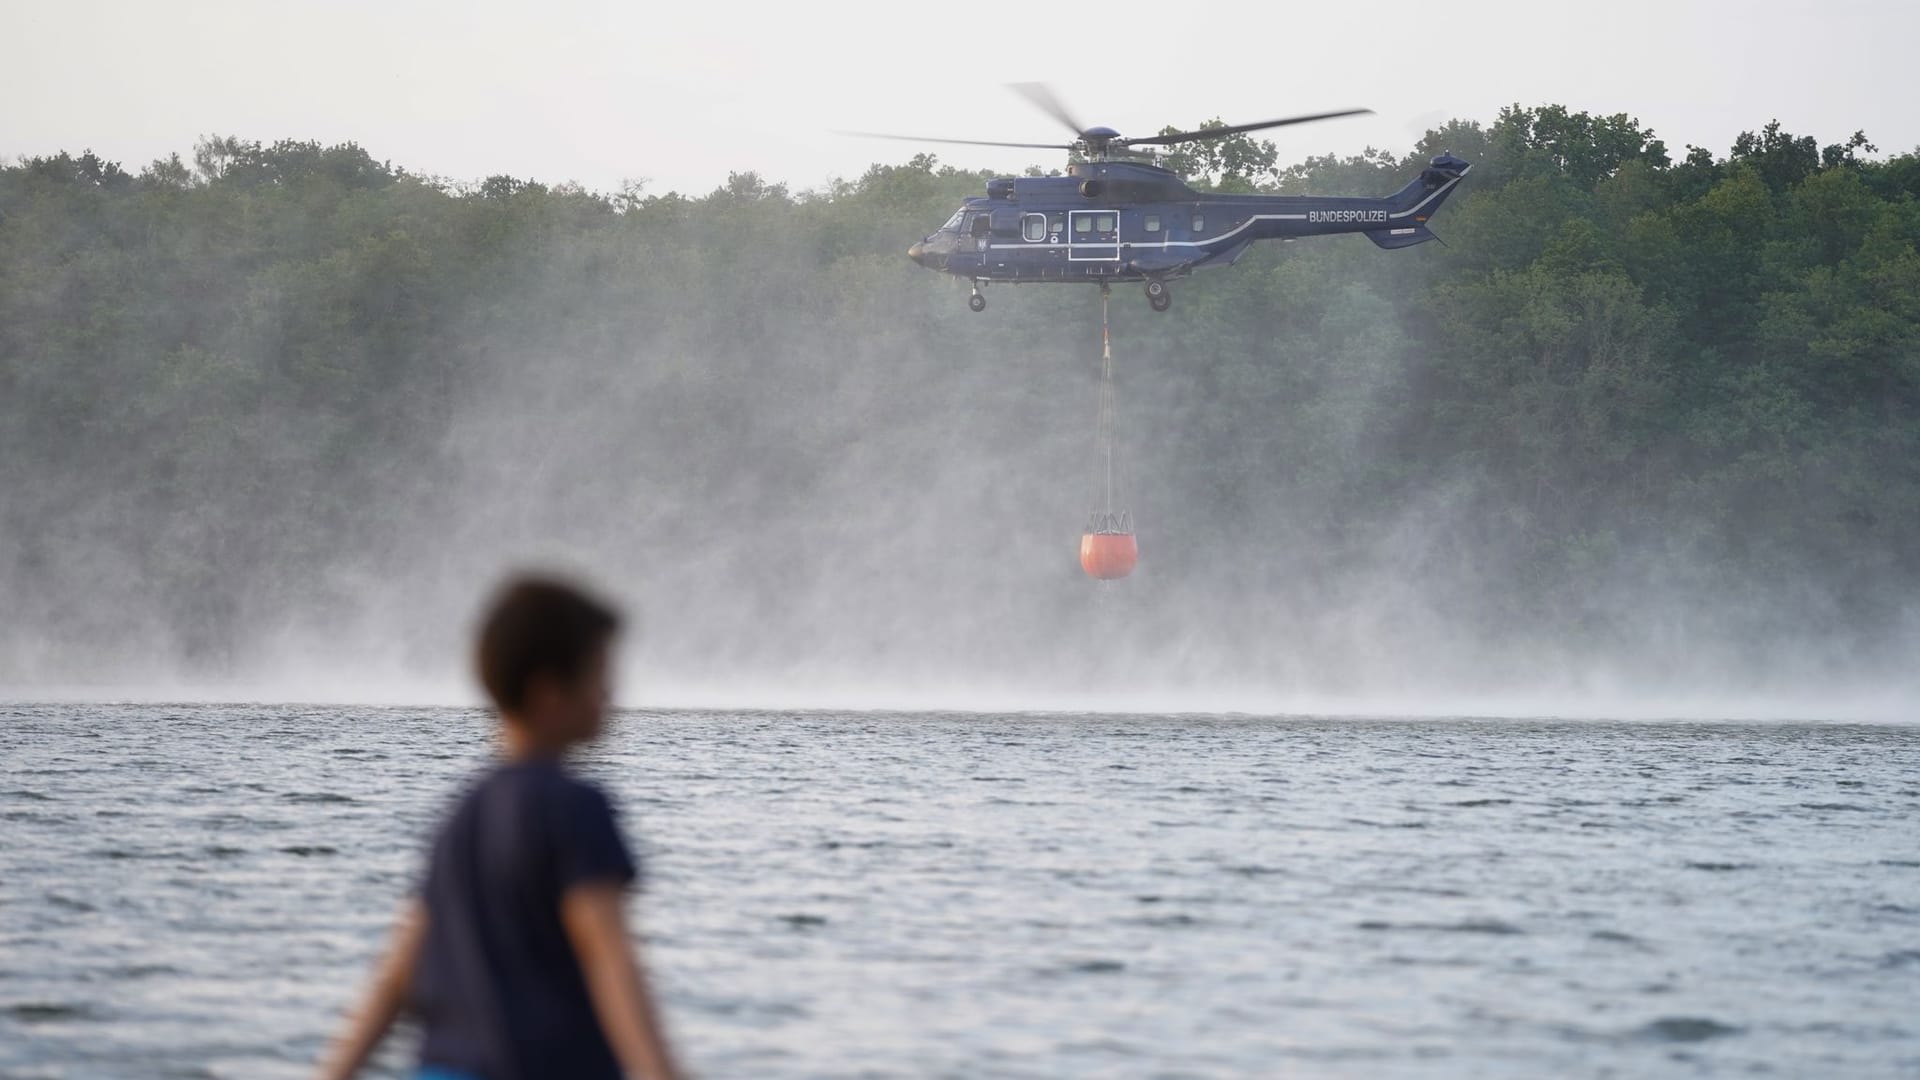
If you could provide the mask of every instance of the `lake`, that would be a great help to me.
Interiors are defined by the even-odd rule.
[[[1920,1073],[1920,727],[1905,725],[1288,717],[626,711],[579,767],[612,791],[646,867],[636,911],[684,1058],[705,1077],[1257,1077],[1910,1076]],[[0,705],[0,1077],[302,1077],[358,989],[444,805],[489,755],[489,720],[477,710],[314,706]],[[404,1036],[388,1053],[389,1071],[405,1062]]]

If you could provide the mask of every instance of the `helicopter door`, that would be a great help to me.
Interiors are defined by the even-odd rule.
[[[1068,258],[1073,261],[1101,261],[1118,262],[1120,255],[1117,227],[1119,214],[1114,210],[1076,210],[1069,212]]]

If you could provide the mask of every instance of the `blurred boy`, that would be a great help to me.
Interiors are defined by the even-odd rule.
[[[563,753],[600,735],[610,699],[609,652],[620,622],[614,610],[561,582],[530,578],[511,582],[495,597],[481,628],[477,653],[479,676],[499,712],[501,759],[462,796],[435,838],[424,884],[403,915],[370,990],[321,1069],[322,1078],[345,1080],[358,1071],[405,1006],[424,1024],[418,1080],[617,1080],[622,1077],[674,1080],[679,1075],[663,1039],[647,981],[628,935],[622,900],[637,874],[605,794],[563,769]]]

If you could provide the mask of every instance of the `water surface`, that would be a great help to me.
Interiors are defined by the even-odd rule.
[[[1909,1076],[1920,1074],[1920,726],[1156,716],[629,713],[582,766],[613,790],[646,858],[649,888],[637,908],[686,1058],[708,1077],[1176,1077]],[[321,707],[0,705],[0,1077],[302,1077],[361,980],[443,803],[488,754],[486,718],[471,711]]]

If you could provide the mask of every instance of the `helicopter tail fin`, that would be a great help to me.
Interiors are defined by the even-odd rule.
[[[1407,227],[1371,232],[1367,234],[1383,247],[1404,247],[1433,237],[1425,228],[1426,221],[1434,213],[1471,169],[1470,163],[1447,152],[1432,159],[1427,168],[1413,182],[1386,201],[1392,204],[1394,219]],[[1409,231],[1421,234],[1417,239],[1405,239]]]

